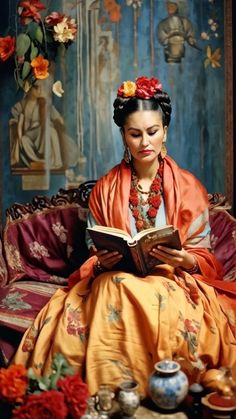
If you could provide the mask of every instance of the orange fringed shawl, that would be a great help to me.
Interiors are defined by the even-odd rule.
[[[192,222],[198,218],[208,207],[208,198],[206,190],[198,180],[189,172],[180,168],[170,157],[166,157],[164,161],[163,182],[164,200],[167,213],[167,223],[172,224],[180,230],[181,239],[183,244],[187,237],[188,230]],[[131,171],[129,166],[123,160],[120,165],[115,166],[109,173],[99,180],[91,192],[89,205],[92,213],[98,224],[120,228],[130,233],[130,228],[128,216],[128,208],[131,177]],[[222,280],[222,269],[219,263],[216,259],[206,248],[195,248],[191,250],[197,258],[202,274],[198,276],[208,284],[213,286],[217,289],[231,293],[236,296],[236,284],[232,283],[224,283]],[[201,232],[205,228],[203,224],[194,234]]]

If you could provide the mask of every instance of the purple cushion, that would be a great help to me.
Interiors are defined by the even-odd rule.
[[[86,247],[84,243],[84,224],[79,220],[78,213],[78,205],[72,203],[38,210],[32,213],[27,213],[13,221],[9,215],[4,232],[4,247],[9,276],[8,283],[28,278],[35,281],[55,283],[61,285],[67,283],[68,276],[82,263],[86,256]]]
[[[217,210],[210,212],[211,238],[211,242],[214,253],[218,260],[223,264],[224,274],[224,280],[229,281],[236,280],[236,219],[233,217],[226,211]]]
[[[8,281],[8,273],[6,264],[5,259],[3,254],[3,250],[2,241],[0,237],[0,287],[2,287],[6,285]]]

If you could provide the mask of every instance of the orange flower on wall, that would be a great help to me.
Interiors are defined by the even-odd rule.
[[[33,68],[33,75],[34,75],[36,79],[43,79],[47,78],[49,74],[48,69],[49,65],[49,61],[48,60],[43,58],[44,57],[40,55],[32,60],[31,65]]]
[[[116,0],[103,0],[103,3],[104,7],[108,13],[110,20],[115,23],[119,22],[121,18],[121,10],[120,12],[121,7],[116,2]]]

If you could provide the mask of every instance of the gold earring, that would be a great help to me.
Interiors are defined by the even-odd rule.
[[[130,164],[131,160],[131,154],[129,148],[126,146],[125,145],[124,155],[123,157],[126,163],[129,164]]]
[[[164,142],[163,141],[161,150],[160,154],[162,159],[164,159],[166,157],[167,153],[167,149]]]

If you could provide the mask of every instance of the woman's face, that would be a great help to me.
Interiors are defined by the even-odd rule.
[[[146,110],[144,111],[138,111],[131,114],[127,119],[125,124],[123,128],[123,139],[133,157],[134,160],[141,163],[141,162],[150,163],[157,158],[161,150],[163,141],[167,130],[167,126],[163,127],[162,117],[161,112],[157,111]]]

